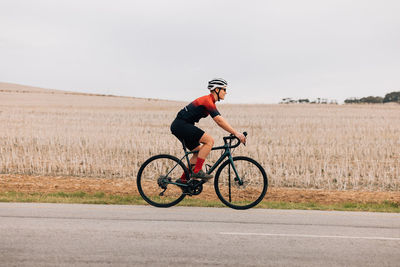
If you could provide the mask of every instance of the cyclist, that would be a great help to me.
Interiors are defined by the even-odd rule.
[[[192,177],[186,177],[185,172],[176,182],[181,183],[185,183],[191,178],[199,178],[205,180],[213,179],[213,176],[202,171],[202,167],[206,158],[210,152],[214,144],[214,139],[208,134],[194,125],[197,122],[202,118],[206,118],[209,114],[217,124],[219,126],[228,132],[236,136],[242,143],[246,143],[246,137],[237,131],[222,117],[217,109],[215,104],[217,101],[224,100],[226,93],[227,83],[224,79],[219,78],[208,81],[208,89],[210,90],[210,94],[198,98],[179,111],[176,118],[172,123],[170,128],[173,135],[175,135],[180,141],[185,143],[186,147],[191,151],[198,151],[197,153],[193,153],[190,159],[190,164],[193,171]]]

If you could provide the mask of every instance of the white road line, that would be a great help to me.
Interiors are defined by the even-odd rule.
[[[220,232],[219,234],[224,235],[228,235],[249,236],[267,236],[288,237],[293,237],[314,238],[329,238],[350,239],[357,239],[378,240],[385,240],[400,241],[400,238],[392,237],[394,238],[388,237],[376,237],[350,236],[338,236],[332,235],[334,236],[322,235],[315,235],[295,234],[284,234],[264,233],[243,233],[225,232]]]

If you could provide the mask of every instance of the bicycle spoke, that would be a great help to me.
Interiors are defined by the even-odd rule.
[[[245,157],[234,157],[234,166],[231,166],[230,160],[223,163],[217,172],[214,184],[216,192],[221,201],[228,206],[237,209],[246,209],[254,206],[262,200],[267,190],[267,177],[262,167],[255,160]],[[235,168],[239,177],[236,176],[236,172],[232,172],[234,168]],[[232,179],[232,174],[236,178]]]
[[[159,155],[151,158],[144,163],[139,171],[137,183],[139,191],[142,196],[149,204],[160,207],[168,207],[178,203],[185,197],[182,193],[182,189],[178,186],[171,183],[176,181],[185,171],[183,163],[173,156],[167,155]]]

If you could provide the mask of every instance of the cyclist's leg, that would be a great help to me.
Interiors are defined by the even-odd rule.
[[[198,173],[202,168],[206,158],[210,152],[214,144],[214,140],[211,136],[206,133],[204,133],[198,142],[202,144],[198,146],[193,149],[190,150],[193,151],[199,151],[198,153],[194,153],[190,159],[189,161],[192,169],[192,164],[195,165],[193,169],[193,173]],[[183,173],[180,179],[180,181],[185,183],[187,180],[185,173]],[[203,178],[212,178],[212,176],[207,176]]]
[[[209,134],[205,133],[204,133],[202,137],[200,138],[199,142],[202,144],[199,150],[198,157],[201,158],[205,159],[207,157],[211,150],[214,144],[214,140]]]
[[[214,143],[214,139],[209,135],[199,128],[192,124],[177,121],[181,124],[180,127],[171,126],[171,130],[174,135],[180,140],[185,142],[186,147],[191,151],[199,151],[198,153],[194,153],[189,161],[191,165],[192,164],[196,164],[194,170],[196,174],[201,170],[206,157],[209,154]],[[210,178],[213,176],[207,175],[203,175],[200,173],[200,177],[196,176],[196,178]],[[185,183],[187,179],[183,173],[179,180]],[[177,124],[174,121],[173,125]]]
[[[203,165],[206,158],[210,152],[214,144],[214,140],[209,134],[205,133],[204,133],[200,139],[199,142],[202,144],[200,148],[199,152],[197,156],[196,167],[195,165],[194,173],[198,173],[202,168]]]
[[[191,165],[195,165],[197,161],[198,156],[198,152],[197,153],[193,153],[192,156],[189,161]],[[199,145],[199,146],[195,148],[192,150],[191,151],[200,151],[200,150],[202,146],[203,145]]]
[[[193,169],[196,164],[198,156],[198,153],[193,153],[190,159],[189,158],[190,168]],[[184,183],[188,180],[185,174],[186,173],[183,173],[180,179],[181,179],[180,181]],[[198,151],[200,150],[202,145],[200,145],[195,148],[190,151]],[[189,166],[185,166],[188,168],[189,170]]]

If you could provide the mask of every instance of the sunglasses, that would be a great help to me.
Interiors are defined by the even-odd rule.
[[[219,89],[224,91],[225,92],[226,92],[226,88],[219,88]]]

